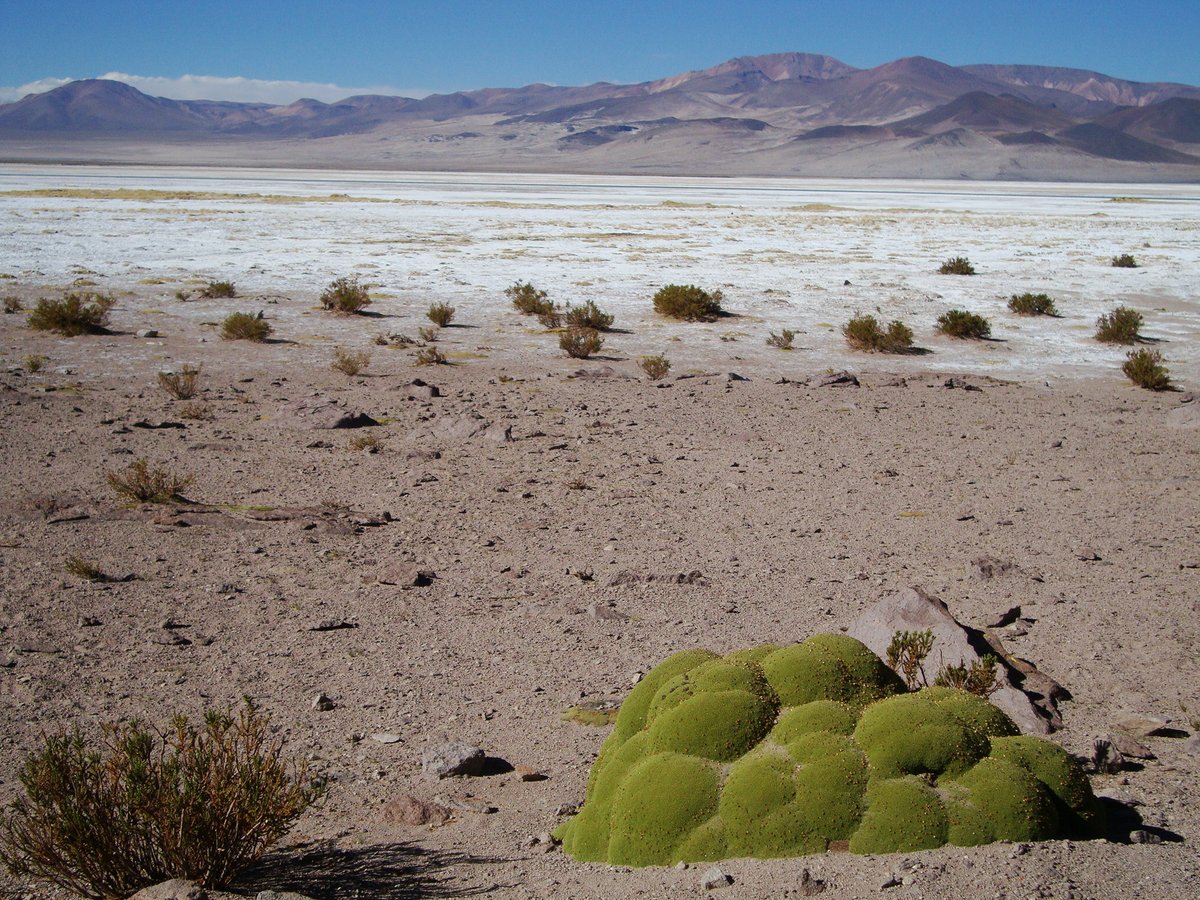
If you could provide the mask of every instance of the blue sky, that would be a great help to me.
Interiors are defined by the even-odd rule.
[[[715,64],[735,56],[787,51],[825,53],[864,69],[905,56],[926,55],[954,65],[981,62],[1028,63],[1092,69],[1131,80],[1200,83],[1200,2],[1149,0],[1140,4],[1059,0],[1028,2],[957,2],[866,0],[858,3],[804,2],[667,2],[507,0],[499,2],[460,0],[312,2],[305,0],[240,0],[236,2],[108,2],[0,0],[0,102],[71,79],[120,73],[141,89],[167,96],[288,101],[305,95],[327,100],[362,91],[411,95],[532,83],[581,84],[601,80],[636,83]]]

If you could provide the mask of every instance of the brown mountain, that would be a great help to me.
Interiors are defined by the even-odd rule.
[[[863,70],[819,54],[783,53],[732,59],[719,65],[639,84],[492,88],[425,97],[355,96],[330,104],[306,98],[283,106],[155,98],[122,83],[94,80],[77,82],[0,107],[0,160],[90,159],[142,161],[151,147],[157,160],[416,168],[713,174],[786,174],[1200,180],[1200,88],[1166,83],[1140,84],[1081,70],[1030,66],[954,66],[914,56]]]

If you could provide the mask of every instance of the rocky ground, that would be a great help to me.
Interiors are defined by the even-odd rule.
[[[304,816],[279,856],[242,891],[294,889],[315,898],[461,896],[611,898],[701,896],[706,867],[637,870],[576,863],[537,838],[583,798],[586,774],[607,730],[562,719],[579,702],[618,703],[638,676],[673,651],[705,645],[719,652],[846,628],[868,604],[914,584],[941,598],[961,621],[981,625],[1016,605],[1021,617],[1002,632],[1006,645],[1071,691],[1055,741],[1086,757],[1096,736],[1147,729],[1130,718],[1155,718],[1174,736],[1139,737],[1155,756],[1093,780],[1117,810],[1112,840],[993,846],[888,856],[726,861],[729,896],[1193,898],[1200,890],[1200,791],[1198,633],[1200,414],[1187,392],[1152,394],[1105,375],[1089,380],[1011,383],[929,369],[927,361],[861,355],[855,384],[824,384],[825,362],[812,354],[773,352],[742,361],[719,355],[655,384],[623,353],[581,363],[521,331],[446,328],[441,345],[460,349],[454,365],[414,367],[412,350],[374,346],[371,365],[356,378],[330,370],[327,346],[221,342],[187,318],[157,337],[138,338],[139,316],[118,310],[111,334],[64,339],[28,330],[23,315],[0,316],[0,463],[4,484],[0,524],[0,800],[17,796],[20,761],[49,733],[132,717],[158,722],[253,697],[271,716],[288,749],[331,778],[327,802]],[[192,477],[185,505],[125,506],[104,479],[139,458]],[[435,780],[421,770],[422,753],[448,740],[485,748],[491,774]],[[202,363],[199,419],[157,386],[156,373],[182,361]],[[452,817],[440,826],[391,822],[403,796],[445,805]],[[379,425],[321,429],[324,399],[370,415]],[[65,571],[72,557],[94,564],[109,580],[91,583]],[[52,888],[2,880],[6,896],[56,897]],[[971,562],[985,556],[1010,564],[985,572]],[[42,372],[27,372],[27,355],[48,357]]]

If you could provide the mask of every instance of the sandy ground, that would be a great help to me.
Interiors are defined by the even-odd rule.
[[[621,699],[636,676],[673,651],[702,645],[720,651],[840,629],[877,598],[914,583],[941,597],[961,620],[977,624],[1017,603],[1031,624],[1007,643],[1072,691],[1056,741],[1082,755],[1125,714],[1155,716],[1190,734],[1200,716],[1197,609],[1200,420],[1186,368],[1179,392],[1154,394],[1131,387],[1103,360],[1043,379],[1017,369],[986,377],[985,347],[904,359],[850,353],[831,340],[790,354],[763,346],[769,322],[748,315],[710,325],[667,324],[627,302],[600,360],[571,361],[492,292],[438,338],[454,365],[415,368],[412,350],[371,344],[373,334],[416,333],[427,293],[380,300],[372,317],[334,318],[314,309],[316,291],[289,288],[228,301],[175,301],[178,272],[167,287],[92,266],[85,278],[120,295],[110,334],[67,339],[28,330],[24,315],[0,315],[3,507],[0,511],[0,659],[0,801],[16,796],[19,764],[47,732],[134,716],[156,721],[253,696],[271,713],[288,748],[333,778],[327,803],[305,816],[288,842],[332,841],[320,852],[290,854],[245,890],[286,886],[314,897],[465,896],[609,898],[699,896],[701,868],[636,870],[579,864],[526,842],[559,823],[558,807],[578,801],[605,730],[562,721],[561,712],[581,700]],[[889,856],[727,861],[730,897],[798,896],[802,870],[826,882],[826,897],[1194,897],[1200,889],[1200,758],[1183,738],[1147,738],[1158,759],[1093,783],[1133,807],[1110,841],[1006,845]],[[124,508],[103,478],[139,456],[195,477],[186,495],[201,508]],[[492,756],[548,775],[527,783],[511,772],[435,784],[420,772],[422,749],[447,739],[477,743]],[[480,797],[495,813],[467,812],[437,829],[386,824],[382,805],[400,795]],[[383,424],[356,430],[314,430],[291,411],[318,395],[367,411]],[[187,419],[155,382],[159,370],[202,363],[202,394],[211,419]],[[264,308],[277,343],[221,342],[209,324],[235,308]],[[60,282],[63,259],[51,250],[1,285],[28,305]],[[334,343],[373,352],[366,372],[352,379],[328,368]],[[659,349],[678,363],[661,385],[641,378],[636,356]],[[379,583],[398,562],[437,573],[425,588]],[[511,441],[460,436],[463,419],[477,415],[511,431]],[[91,585],[63,570],[77,556],[126,581]],[[1008,574],[980,581],[969,562],[985,554],[1016,564]],[[850,365],[861,387],[820,387],[807,378]],[[7,896],[54,897],[53,890],[3,880]],[[408,399],[414,376],[439,386],[440,398]],[[1155,845],[1122,841],[1139,826],[1166,839]],[[190,644],[162,644],[167,619]],[[350,445],[367,434],[382,444],[374,454]],[[610,606],[629,618],[597,618],[590,605]],[[150,250],[125,257],[135,267],[159,260]],[[27,355],[47,357],[41,373],[24,371]],[[697,572],[696,584],[650,578]],[[312,708],[319,691],[337,704],[327,712]],[[331,618],[357,627],[311,631]],[[1181,323],[1194,315],[1178,289]],[[945,387],[949,375],[982,390]],[[882,890],[893,874],[912,883]],[[1195,352],[1179,335],[1171,351]],[[609,377],[575,377],[608,366]]]

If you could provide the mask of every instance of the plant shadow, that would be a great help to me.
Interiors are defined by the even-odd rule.
[[[333,841],[310,841],[268,854],[239,879],[239,889],[257,891],[296,892],[317,900],[361,900],[366,897],[381,900],[409,900],[466,896],[491,892],[496,885],[469,889],[448,876],[454,866],[493,863],[500,861],[461,853],[425,849],[411,843],[397,842],[358,848],[337,847]]]

